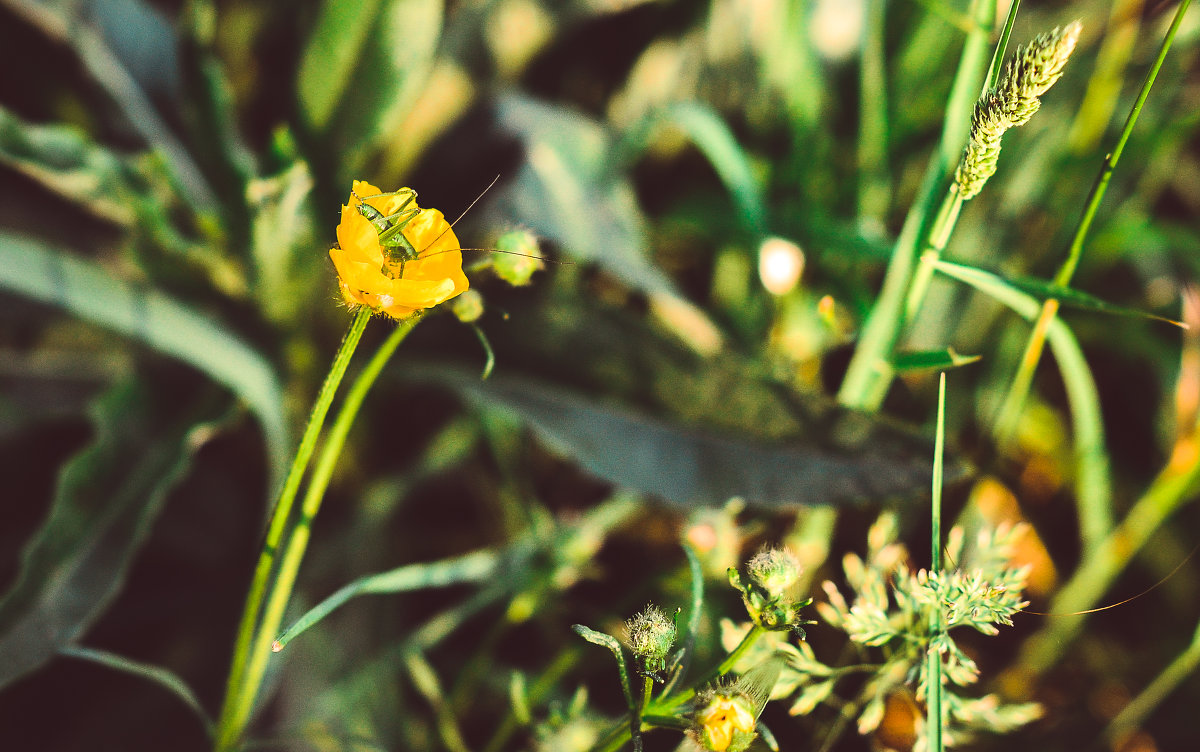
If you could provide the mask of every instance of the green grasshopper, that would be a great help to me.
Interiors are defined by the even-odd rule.
[[[418,194],[411,189],[406,188],[401,190],[369,196],[365,198],[397,195],[403,193],[407,196],[396,213],[386,217],[381,211],[366,203],[365,199],[352,192],[353,196],[359,200],[358,211],[376,228],[380,242],[389,261],[394,256],[398,256],[400,277],[403,276],[405,262],[419,259],[419,252],[404,235],[402,231],[422,210],[414,204]]]

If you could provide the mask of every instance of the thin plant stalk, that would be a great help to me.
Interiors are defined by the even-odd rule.
[[[220,752],[236,748],[253,709],[255,697],[264,677],[273,642],[277,636],[311,533],[311,524],[319,509],[349,431],[367,394],[385,365],[400,344],[421,318],[414,316],[399,323],[354,381],[324,442],[302,501],[299,518],[294,524],[281,560],[278,573],[262,610],[262,619],[250,644],[239,691],[219,726],[216,750]],[[366,311],[358,315],[370,317]]]
[[[693,684],[691,688],[665,698],[661,697],[643,708],[646,717],[665,715],[676,708],[695,697],[699,688],[730,671],[740,658],[768,630],[755,623],[736,648],[723,659],[721,663]],[[631,738],[630,725],[623,723],[615,728],[593,748],[599,752],[615,752],[623,747]]]
[[[1049,612],[1053,615],[1045,628],[1025,642],[1014,674],[1028,677],[1041,675],[1063,656],[1063,647],[1080,633],[1087,615],[1150,538],[1180,506],[1191,499],[1200,481],[1200,453],[1197,449],[1197,435],[1193,433],[1130,511],[1126,518],[1088,554],[1072,577],[1051,602]]]
[[[271,517],[244,607],[235,643],[233,661],[228,679],[225,698],[217,727],[218,749],[227,748],[236,740],[223,741],[238,727],[237,734],[246,721],[237,722],[237,708],[244,704],[242,695],[253,692],[246,681],[247,662],[266,593],[302,478],[307,468],[332,401],[370,317],[365,309],[356,316],[345,334],[315,401],[300,442]]]
[[[1068,249],[1067,257],[1055,275],[1054,284],[1065,287],[1069,284],[1082,256],[1084,243],[1114,171],[1145,102],[1160,70],[1191,0],[1182,0],[1160,48],[1157,58],[1149,70],[1113,149],[1103,160]],[[1044,302],[1042,312],[1030,334],[1025,351],[996,421],[996,435],[1002,443],[1009,443],[1013,437],[1043,349],[1047,330],[1058,310],[1059,302],[1051,298]]]
[[[942,616],[942,607],[939,600],[931,614],[930,633],[931,642],[927,652],[927,748],[933,752],[944,752],[942,665],[941,654],[935,647],[946,629]],[[941,545],[941,511],[943,476],[943,460],[945,429],[945,399],[946,379],[944,371],[939,378],[938,411],[932,479],[931,510],[931,556],[930,571],[933,576],[940,572],[942,556]]]
[[[838,400],[842,405],[874,412],[880,407],[893,377],[891,358],[905,324],[905,311],[910,308],[912,280],[919,255],[928,238],[946,235],[952,227],[942,222],[940,227],[931,219],[946,177],[958,158],[967,136],[971,110],[981,87],[982,69],[997,9],[994,0],[976,0],[973,7],[974,28],[965,44],[943,125],[941,145],[931,158],[917,195],[894,245],[880,294],[864,326],[851,361],[838,393]],[[945,216],[948,196],[944,194],[936,217]]]
[[[1148,716],[1180,685],[1200,668],[1200,626],[1198,626],[1191,643],[1181,654],[1177,656],[1165,670],[1115,717],[1105,732],[1105,737],[1116,747],[1120,740],[1132,733],[1144,723]]]

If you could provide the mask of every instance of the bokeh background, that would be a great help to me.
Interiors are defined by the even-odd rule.
[[[931,370],[902,374],[877,417],[849,414],[832,401],[946,117],[968,118],[971,102],[949,111],[951,85],[978,5],[960,0],[481,0],[267,1],[9,0],[0,3],[0,422],[0,748],[19,750],[202,750],[210,746],[198,717],[158,684],[61,652],[84,645],[173,671],[214,714],[268,504],[348,318],[326,253],[352,179],[418,190],[421,203],[457,217],[464,245],[485,249],[514,227],[538,234],[548,267],[517,290],[487,276],[488,252],[466,253],[496,371],[480,381],[485,352],[474,331],[445,314],[421,323],[369,398],[320,516],[298,590],[295,616],[356,576],[479,550],[550,540],[514,566],[506,582],[356,599],[281,653],[255,735],[277,749],[454,749],[445,718],[459,729],[459,749],[532,749],[530,728],[509,722],[511,672],[528,674],[537,722],[587,685],[593,709],[615,715],[621,706],[612,661],[569,631],[574,622],[612,630],[650,600],[670,608],[687,598],[681,536],[709,529],[710,600],[701,657],[716,651],[716,620],[740,609],[720,573],[766,540],[800,546],[813,584],[838,576],[842,553],[863,550],[865,530],[882,508],[896,511],[910,549],[925,552],[936,381]],[[1105,726],[1192,643],[1197,618],[1199,515],[1192,501],[1200,345],[1177,325],[1121,313],[1063,310],[1093,375],[1100,424],[1080,427],[1053,357],[1042,362],[1014,444],[998,450],[990,430],[1029,333],[1025,321],[968,287],[939,278],[903,347],[982,356],[949,376],[950,518],[1030,521],[1031,609],[1043,611],[1083,558],[1077,498],[1098,495],[1120,522],[1165,470],[1179,480],[1146,547],[1119,565],[1098,606],[1162,585],[1127,605],[1093,615],[1035,671],[1021,649],[1061,617],[1024,615],[1000,636],[971,642],[987,689],[1046,704],[1044,720],[978,747],[1184,749],[1192,745],[1200,683],[1191,674],[1119,743],[1104,741]],[[1006,136],[996,177],[964,210],[945,257],[1008,277],[1051,277],[1176,8],[1176,2],[1027,2],[1019,9],[1012,44],[1080,18],[1085,27],[1077,52],[1034,120]],[[1184,21],[1103,202],[1073,286],[1123,309],[1200,322],[1190,285],[1200,267],[1200,12]],[[772,706],[765,716],[785,749],[905,749],[903,698],[895,703],[896,734],[830,736],[835,710],[798,718]],[[808,639],[825,662],[837,660],[837,633],[815,625]],[[390,324],[373,321],[362,350],[380,343]],[[1101,476],[1080,471],[1080,444]],[[678,737],[661,734],[653,749],[673,749]]]

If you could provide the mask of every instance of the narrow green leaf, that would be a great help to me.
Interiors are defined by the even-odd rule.
[[[314,131],[327,135],[335,152],[341,155],[341,179],[350,179],[385,136],[392,135],[416,100],[431,70],[442,28],[444,9],[443,0],[328,0],[301,63],[298,85],[301,105]]]
[[[671,106],[661,116],[680,127],[707,158],[733,197],[739,216],[747,230],[758,237],[766,233],[766,213],[761,189],[753,174],[746,154],[726,124],[709,106],[693,102],[686,102]]]
[[[362,577],[344,586],[310,610],[284,631],[275,644],[275,649],[280,650],[288,643],[319,622],[350,599],[360,595],[393,593],[447,586],[453,584],[487,581],[496,575],[503,558],[491,551],[482,551],[460,557],[431,563],[407,565],[386,572]]]
[[[25,547],[17,580],[0,602],[0,687],[40,667],[64,646],[78,637],[100,614],[119,590],[127,569],[174,485],[182,478],[200,444],[195,437],[212,429],[207,423],[194,427],[194,420],[150,414],[148,395],[132,383],[121,383],[100,397],[92,411],[97,438],[63,467],[52,506],[43,525]]]
[[[297,84],[298,100],[310,126],[317,131],[325,130],[343,93],[352,82],[356,66],[380,8],[381,0],[326,0],[301,59]]]
[[[793,442],[761,442],[702,431],[641,415],[624,408],[598,403],[579,394],[549,384],[510,377],[494,377],[485,383],[458,377],[443,380],[476,399],[512,410],[550,445],[579,462],[589,472],[614,484],[682,504],[719,505],[737,495],[752,503],[771,505],[836,505],[904,496],[926,488],[929,481],[927,450],[919,461],[909,457],[903,440],[867,416],[847,411],[832,419],[832,443],[822,445],[816,436]]]
[[[1012,287],[1042,301],[1049,299],[1056,299],[1064,306],[1090,311],[1116,315],[1129,318],[1136,318],[1160,321],[1186,329],[1187,325],[1182,322],[1140,310],[1110,303],[1080,290],[1056,284],[1054,282],[1033,278],[1024,277],[1007,280]]]
[[[210,736],[214,725],[202,705],[189,686],[178,676],[167,669],[133,660],[110,652],[78,646],[66,646],[59,651],[60,655],[87,661],[154,682],[165,688],[177,697],[192,710]]]
[[[899,373],[914,372],[934,370],[946,370],[974,363],[983,357],[979,355],[961,355],[951,348],[939,350],[902,352],[897,355],[893,367]]]
[[[140,341],[161,352],[183,360],[209,375],[244,400],[262,423],[272,468],[277,474],[287,463],[288,441],[283,412],[281,389],[271,364],[255,350],[212,319],[156,291],[141,289],[116,277],[98,263],[82,260],[24,237],[0,232],[0,287],[61,308],[89,322],[103,326]]]
[[[618,641],[610,635],[593,630],[583,625],[575,624],[571,629],[588,641],[599,646],[606,648],[612,652],[617,662],[622,686],[627,703],[631,707],[633,707],[633,697],[625,657]]]
[[[37,126],[24,122],[0,106],[0,162],[32,178],[63,197],[79,204],[98,217],[126,227],[134,225],[136,213],[132,205],[134,194],[124,163],[113,153],[96,145],[79,129],[67,126]]]
[[[1110,465],[1105,444],[1104,429],[1095,382],[1077,341],[1067,326],[1057,318],[1050,323],[1047,336],[1062,375],[1070,406],[1075,439],[1076,474],[1075,485],[1080,507],[1080,523],[1088,540],[1099,540],[1112,526],[1112,495]],[[1033,321],[1040,313],[1040,302],[1012,286],[1000,277],[978,269],[938,260],[935,265],[938,271],[968,284],[1002,303],[1027,320]]]

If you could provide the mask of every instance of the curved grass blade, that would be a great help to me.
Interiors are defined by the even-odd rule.
[[[212,433],[212,423],[196,424],[194,417],[150,415],[147,394],[135,384],[123,382],[102,395],[91,409],[97,438],[61,468],[55,497],[45,522],[25,547],[16,584],[0,599],[0,688],[38,668],[86,630],[118,592],[130,565],[173,486],[183,478],[204,435]]]
[[[1183,322],[1136,309],[1110,303],[1085,292],[1049,281],[1032,278],[1007,279],[1010,286],[1041,301],[1056,300],[1062,305],[1082,310],[1115,315],[1128,318],[1135,318],[1159,321],[1186,329],[1187,325]]]
[[[1068,395],[1074,432],[1077,474],[1075,486],[1079,504],[1081,534],[1088,549],[1099,543],[1113,527],[1111,476],[1096,385],[1078,343],[1068,327],[1058,319],[1050,322],[1047,337],[1058,363]],[[1002,278],[979,269],[936,260],[934,268],[946,275],[970,285],[1005,305],[1024,318],[1032,321],[1039,315],[1040,305],[1037,300],[1010,285]]]
[[[766,211],[760,186],[754,176],[745,152],[737,141],[726,123],[708,106],[693,102],[684,102],[669,107],[661,116],[664,120],[672,122],[682,129],[709,161],[732,196],[740,219],[748,231],[757,236],[762,236],[766,230]]]
[[[287,462],[288,440],[282,403],[282,390],[272,367],[265,358],[224,327],[195,310],[156,291],[140,288],[116,277],[105,268],[21,236],[0,232],[0,287],[61,308],[86,321],[103,326],[140,341],[161,352],[191,364],[234,392],[247,403],[262,425],[273,472],[278,475]]]
[[[494,577],[504,559],[493,551],[481,551],[455,558],[432,563],[408,565],[385,572],[360,578],[344,586],[310,610],[282,633],[273,646],[276,651],[281,650],[288,643],[319,622],[350,599],[362,595],[396,593],[465,583],[484,582]]]
[[[136,661],[110,652],[78,646],[67,646],[59,650],[60,655],[87,661],[94,663],[159,684],[177,697],[192,710],[204,727],[207,734],[211,737],[214,724],[189,686],[176,674],[164,668]]]

